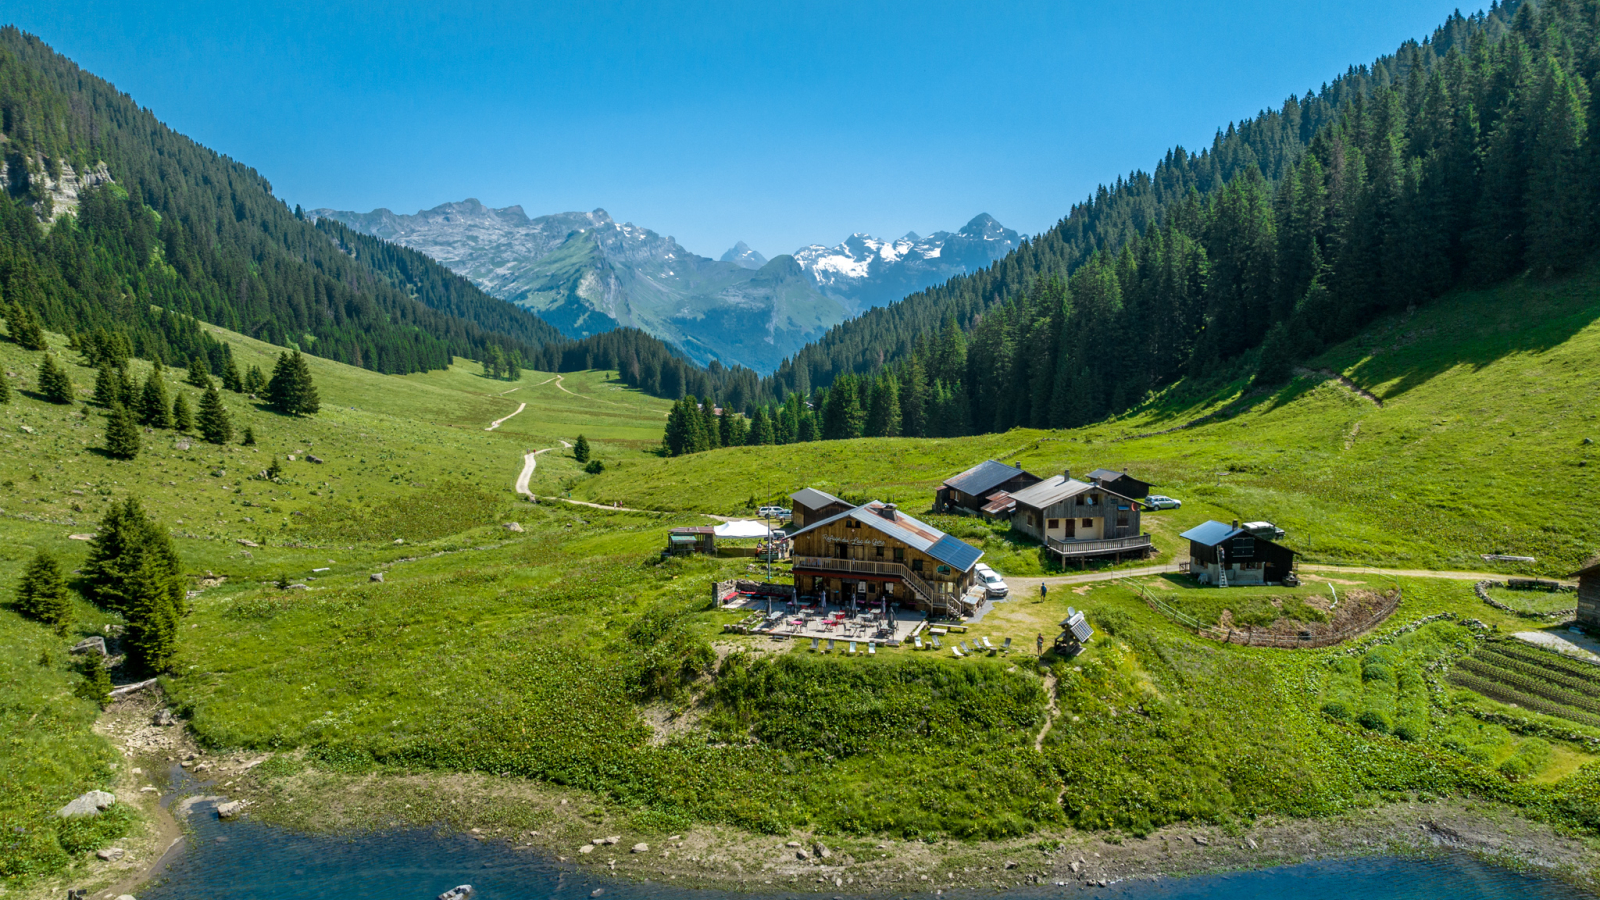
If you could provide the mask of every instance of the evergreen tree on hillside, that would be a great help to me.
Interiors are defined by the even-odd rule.
[[[173,424],[173,417],[169,398],[165,386],[162,366],[158,362],[148,374],[142,389],[138,408],[140,424],[155,428],[170,429]]]
[[[244,392],[253,395],[260,394],[265,388],[268,382],[266,377],[259,366],[251,365],[244,378],[243,387]]]
[[[10,377],[0,370],[0,405],[9,404],[12,398],[12,389],[10,385]]]
[[[199,432],[203,439],[214,444],[227,444],[232,438],[233,430],[230,416],[215,385],[208,385],[202,396],[199,404],[198,423]]]
[[[140,397],[140,390],[134,381],[128,368],[124,366],[116,369],[116,403],[132,409],[138,408]]]
[[[522,369],[521,355],[519,351],[514,350],[506,357],[506,379],[513,382],[520,381]]]
[[[257,442],[253,430],[252,426],[246,426],[241,440],[241,446],[247,446],[251,447],[256,446]]]
[[[731,412],[725,412],[724,417],[725,446],[744,446],[748,443],[749,429],[750,423],[744,416],[735,414]]]
[[[46,353],[41,363],[38,376],[38,390],[48,402],[65,405],[72,404],[74,400],[74,388],[66,372],[56,361],[53,354]]]
[[[193,431],[195,424],[192,410],[185,396],[182,391],[178,391],[173,401],[172,417],[174,430],[185,433]]]
[[[775,435],[766,405],[758,405],[755,410],[748,433],[746,443],[751,446],[769,445],[775,443]]]
[[[74,695],[95,702],[103,709],[109,705],[112,682],[103,657],[99,652],[90,652],[82,656],[79,665],[84,678],[74,689]]]
[[[858,396],[858,379],[852,375],[846,374],[839,377],[828,390],[823,406],[822,432],[824,440],[843,440],[861,436],[866,416]]]
[[[226,356],[221,378],[223,388],[234,393],[244,393],[244,383],[230,349]],[[225,349],[229,348],[229,345],[224,344]]]
[[[45,351],[48,346],[43,329],[36,314],[30,309],[14,302],[8,305],[2,304],[5,309],[5,318],[11,339],[24,349],[32,351]]]
[[[291,353],[280,353],[271,378],[266,388],[267,400],[272,407],[280,412],[291,415],[307,415],[317,413],[320,408],[320,400],[307,363],[299,351]]]
[[[576,461],[581,462],[586,462],[590,459],[591,453],[591,449],[589,443],[584,435],[579,434],[573,447],[573,455]]]
[[[176,612],[182,612],[185,593],[180,561],[174,545],[167,531],[146,514],[137,500],[131,497],[120,503],[114,503],[102,518],[89,548],[89,557],[82,570],[90,598],[103,607],[129,616],[136,598],[153,585],[161,603]]]
[[[180,605],[173,599],[171,585],[176,582],[181,592],[182,584],[174,579],[163,559],[158,554],[144,553],[134,560],[125,583],[127,594],[124,607],[127,624],[124,640],[130,659],[137,665],[150,672],[166,671],[175,653],[180,615]]]
[[[119,383],[117,372],[108,361],[102,361],[99,366],[95,381],[93,401],[96,405],[106,409],[121,402]]]
[[[138,425],[133,415],[119,403],[113,405],[107,413],[104,441],[107,454],[116,459],[129,460],[136,458],[141,449],[141,437]]]
[[[24,616],[54,627],[59,632],[64,633],[71,620],[72,609],[69,593],[61,567],[53,555],[39,550],[26,568],[16,588],[16,610]]]
[[[204,389],[211,384],[210,374],[208,365],[200,355],[191,356],[187,376],[187,383],[195,387]]]
[[[891,374],[886,373],[873,383],[870,402],[865,423],[865,435],[877,437],[893,437],[901,434],[902,414],[900,404],[898,379]]]

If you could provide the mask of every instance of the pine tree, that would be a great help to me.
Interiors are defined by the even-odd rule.
[[[136,583],[138,578],[155,578],[173,610],[182,611],[185,594],[180,561],[171,538],[163,528],[145,513],[137,499],[130,497],[120,503],[114,503],[102,518],[89,547],[89,557],[82,569],[91,599],[102,607],[128,615],[133,599],[141,588]],[[152,571],[142,576],[137,573],[148,560]]]
[[[292,353],[280,353],[272,377],[266,387],[267,398],[270,405],[281,413],[292,415],[305,415],[317,413],[320,408],[320,400],[307,363],[299,350]]]
[[[746,441],[749,446],[769,445],[775,443],[775,435],[766,405],[758,405],[755,410]]]
[[[170,429],[174,423],[169,399],[165,387],[162,367],[157,363],[152,368],[146,379],[142,389],[138,408],[140,424],[155,428]]]
[[[75,696],[95,702],[103,709],[109,705],[112,682],[103,657],[99,652],[91,652],[84,655],[79,665],[84,679],[74,689]]]
[[[49,348],[42,328],[35,313],[30,308],[26,308],[19,303],[12,303],[7,308],[5,317],[12,339],[24,349],[32,351],[43,351]]]
[[[159,672],[167,669],[175,653],[180,613],[170,589],[173,579],[157,555],[147,553],[141,555],[131,568],[125,584],[127,593],[124,607],[127,624],[124,640],[131,661],[147,671]]]
[[[24,616],[54,627],[59,632],[64,632],[71,619],[72,609],[68,590],[61,567],[55,557],[46,551],[39,551],[25,569],[16,589],[16,610]]]
[[[204,440],[214,444],[226,444],[232,439],[233,431],[230,416],[215,385],[207,385],[199,404],[198,419],[199,433]]]
[[[744,446],[748,443],[749,423],[744,416],[735,414],[731,412],[724,412],[724,425],[726,446]]]
[[[520,351],[514,350],[508,356],[506,362],[506,376],[508,380],[514,382],[519,381],[521,377],[522,363]]]
[[[203,389],[211,384],[209,369],[204,359],[198,354],[191,356],[187,378],[187,382],[191,385]]]
[[[584,435],[579,434],[573,448],[573,455],[576,461],[581,463],[589,461],[591,453],[591,449],[589,443]]]
[[[225,361],[221,379],[223,388],[234,393],[243,393],[244,385],[236,362],[229,351],[225,356]]]
[[[137,409],[141,397],[139,389],[133,380],[128,368],[124,366],[117,369],[116,402],[130,409]]]
[[[112,406],[106,415],[105,448],[107,454],[116,459],[131,460],[137,457],[141,449],[141,436],[137,422],[127,409],[119,403]]]
[[[866,418],[865,433],[870,436],[879,437],[894,437],[900,434],[902,419],[899,396],[899,382],[891,373],[885,373],[873,383],[870,405]]]
[[[243,432],[241,443],[242,446],[256,446],[257,442],[253,430],[252,426],[246,426]]]
[[[12,397],[12,389],[10,385],[10,377],[0,370],[0,405],[10,404]]]
[[[116,371],[108,361],[102,361],[98,369],[95,382],[93,401],[96,405],[106,409],[121,402],[119,384]]]
[[[46,353],[41,363],[38,378],[38,387],[45,400],[56,404],[69,405],[74,402],[74,388],[66,372],[56,361],[53,354]]]
[[[267,385],[267,379],[260,367],[252,364],[244,377],[244,392],[254,395],[261,393]]]
[[[178,391],[174,399],[172,417],[174,430],[187,433],[193,431],[195,426],[193,414],[190,405],[182,391]]]

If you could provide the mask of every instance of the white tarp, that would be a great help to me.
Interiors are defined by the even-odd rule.
[[[714,533],[717,538],[736,539],[766,538],[769,532],[767,524],[761,521],[751,520],[735,520],[715,526]]]

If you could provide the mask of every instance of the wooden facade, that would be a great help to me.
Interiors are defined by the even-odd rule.
[[[973,584],[975,564],[982,553],[898,511],[893,505],[872,503],[800,530],[792,536],[795,585],[801,594],[824,597],[830,603],[883,601],[937,613],[959,610],[958,598]]]
[[[1133,500],[1143,500],[1149,496],[1152,484],[1130,476],[1126,469],[1119,471],[1104,469],[1096,469],[1089,473],[1090,482],[1100,485],[1117,494]]]
[[[994,460],[988,460],[946,480],[935,492],[934,511],[944,513],[964,510],[981,513],[992,497],[1001,492],[1012,493],[1038,483],[1042,479],[1018,467],[1009,466]]]
[[[853,505],[846,501],[815,489],[808,488],[790,495],[793,527],[802,528],[851,509]]]
[[[1014,529],[1040,542],[1108,541],[1141,537],[1140,505],[1131,499],[1117,494],[1103,486],[1071,480],[1068,472],[1011,496],[1016,505],[1010,521]]]
[[[1573,573],[1578,582],[1577,597],[1577,611],[1576,620],[1579,625],[1600,630],[1600,560],[1596,560],[1585,568]]]
[[[1281,582],[1294,568],[1295,552],[1273,541],[1241,530],[1237,521],[1230,527],[1224,523],[1211,521],[1184,533],[1183,537],[1190,539],[1190,572],[1203,583],[1220,586],[1257,585]]]

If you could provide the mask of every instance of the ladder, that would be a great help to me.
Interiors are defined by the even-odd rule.
[[[1219,545],[1217,548],[1217,555],[1219,571],[1218,580],[1218,587],[1224,588],[1228,587],[1226,558],[1224,549]]]

